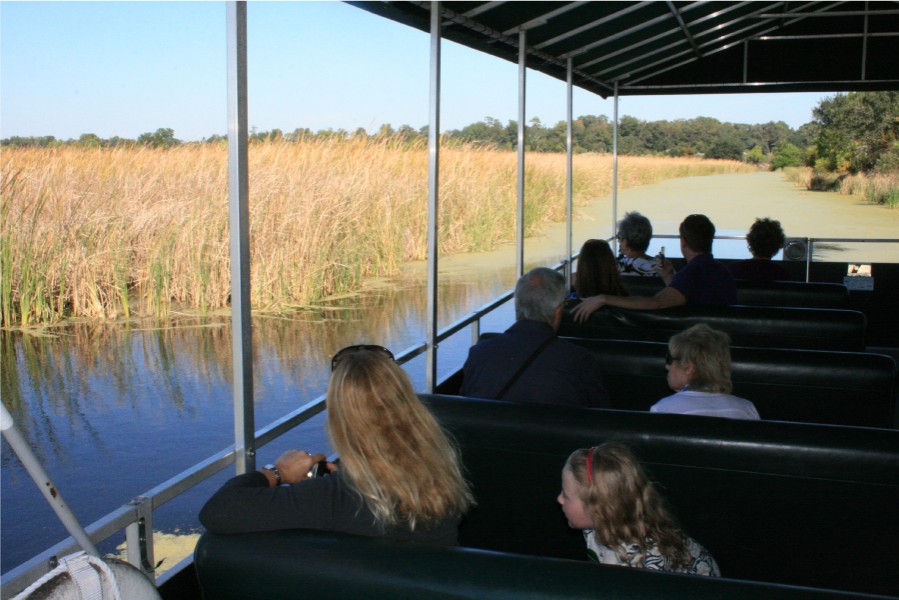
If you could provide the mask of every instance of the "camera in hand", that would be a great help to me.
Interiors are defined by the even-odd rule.
[[[322,477],[331,474],[327,466],[327,460],[321,460],[313,465],[310,471],[311,477]]]

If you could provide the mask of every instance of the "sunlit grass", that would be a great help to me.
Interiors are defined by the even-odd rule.
[[[186,145],[167,150],[142,147],[88,149],[75,147],[3,149],[0,309],[4,326],[25,326],[75,316],[106,319],[136,315],[167,316],[176,305],[208,312],[228,306],[230,293],[226,146],[219,144]],[[427,235],[427,150],[390,140],[324,140],[254,144],[249,151],[252,306],[274,310],[316,303],[325,297],[355,289],[367,277],[394,274],[400,263],[425,258]],[[441,149],[440,198],[440,248],[442,253],[484,251],[515,238],[516,153],[451,145]],[[565,158],[556,154],[529,154],[526,161],[526,232],[531,235],[548,222],[565,220]],[[677,177],[751,171],[753,167],[742,163],[684,158],[620,157],[620,187],[631,187]],[[580,205],[611,192],[611,156],[586,154],[575,156],[574,202]]]
[[[894,209],[899,204],[899,173],[895,172],[890,173],[843,175],[832,173],[817,173],[810,167],[789,167],[784,169],[784,174],[786,178],[797,186],[816,191],[837,191],[842,194],[859,196],[864,198],[872,204],[884,204]]]

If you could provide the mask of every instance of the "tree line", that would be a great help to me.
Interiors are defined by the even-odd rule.
[[[741,160],[777,168],[808,165],[819,171],[842,173],[899,171],[899,92],[853,92],[823,99],[813,111],[813,120],[795,130],[782,121],[759,124],[735,124],[707,117],[669,121],[645,121],[629,116],[620,118],[618,129],[618,150],[620,154],[639,155],[694,156],[704,158]],[[289,133],[276,129],[261,132],[254,129],[249,136],[251,143],[313,139],[383,139],[410,144],[421,144],[427,140],[428,126],[417,129],[405,124],[396,129],[387,123],[371,134],[361,127],[353,131],[326,129],[314,132],[307,128],[299,128]],[[89,147],[110,147],[133,145],[166,148],[185,143],[175,138],[173,129],[161,128],[132,140],[116,137],[105,140],[91,133],[84,134],[76,140],[59,141],[52,136],[34,137],[11,137],[0,141],[6,147],[73,145]],[[443,137],[445,142],[472,144],[512,150],[517,148],[518,123],[511,119],[505,124],[491,116],[460,129],[447,131]],[[572,130],[574,152],[612,152],[614,124],[604,115],[586,115],[574,120]],[[564,152],[566,148],[566,123],[562,121],[548,127],[535,117],[526,126],[525,148],[533,152]],[[225,136],[214,135],[198,143],[225,143]]]

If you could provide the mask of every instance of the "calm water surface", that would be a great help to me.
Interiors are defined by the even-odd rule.
[[[231,331],[229,319],[176,317],[168,326],[68,325],[41,335],[2,331],[2,398],[10,413],[79,520],[86,526],[152,488],[233,443],[231,371]],[[256,427],[261,427],[325,392],[331,354],[351,343],[378,343],[398,352],[424,339],[426,305],[425,282],[412,273],[353,299],[331,303],[326,309],[281,315],[254,314],[253,326]],[[2,572],[9,570],[68,536],[4,439],[2,453]],[[440,326],[445,326],[513,287],[513,269],[474,273],[457,273],[440,284]],[[197,513],[204,500],[234,471],[230,468],[155,512],[153,528],[157,531],[184,534],[198,531]],[[257,463],[271,462],[287,447],[329,452],[322,414],[282,438],[260,449]],[[440,345],[440,378],[460,367],[471,341],[468,329]],[[482,323],[482,331],[501,331],[512,322],[511,308]],[[424,388],[424,356],[405,365],[417,390]],[[124,536],[114,536],[100,551],[111,552]]]
[[[0,391],[5,405],[71,508],[85,526],[234,442],[231,376],[231,330],[229,317],[175,317],[167,324],[120,325],[70,324],[39,335],[0,331]],[[253,318],[255,415],[258,429],[326,392],[330,356],[346,344],[379,343],[399,352],[425,339],[426,290],[422,269],[415,268],[385,285],[354,297],[330,303],[320,310],[280,314],[255,313]],[[67,537],[67,533],[4,440],[2,444],[2,542],[0,567],[4,573]],[[514,269],[480,265],[441,275],[439,324],[443,327],[487,303],[514,285]],[[231,467],[154,512],[154,531],[183,535],[199,532],[197,513],[204,500],[234,472]],[[290,447],[330,453],[322,414],[260,450],[256,462],[266,464]],[[440,345],[439,378],[446,377],[461,366],[472,340],[468,328]],[[513,321],[512,308],[508,305],[482,323],[482,331],[502,331]],[[405,365],[417,390],[425,387],[424,355]],[[745,242],[717,242],[720,255],[745,255]],[[679,256],[675,240],[654,240],[649,253],[666,244],[671,257]],[[124,535],[115,536],[99,548],[104,552],[114,552]],[[527,266],[558,263],[558,257],[544,255]]]

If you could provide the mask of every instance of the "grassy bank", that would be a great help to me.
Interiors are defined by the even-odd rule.
[[[806,167],[789,167],[784,169],[784,173],[788,180],[799,186],[814,191],[836,191],[842,194],[859,196],[864,198],[872,204],[884,204],[894,209],[899,204],[899,173],[868,175],[862,173],[854,175],[842,175],[834,173],[816,173],[813,169]]]
[[[4,326],[26,326],[76,316],[105,319],[138,315],[165,316],[176,303],[204,311],[226,307],[229,300],[229,257],[226,147],[206,143],[164,150],[141,147],[106,149],[4,149],[3,156],[0,306]],[[276,309],[306,305],[356,287],[368,276],[392,274],[400,262],[423,259],[426,253],[427,151],[393,142],[345,141],[277,142],[251,145],[249,155],[252,306]],[[516,154],[494,150],[450,147],[441,150],[440,227],[441,253],[488,250],[515,237]],[[526,229],[531,234],[548,222],[564,220],[565,160],[561,154],[531,154],[526,161]],[[736,162],[675,158],[620,157],[620,187],[631,187],[677,177],[748,171],[753,167]],[[575,157],[575,203],[582,204],[611,191],[611,156],[581,155]]]

